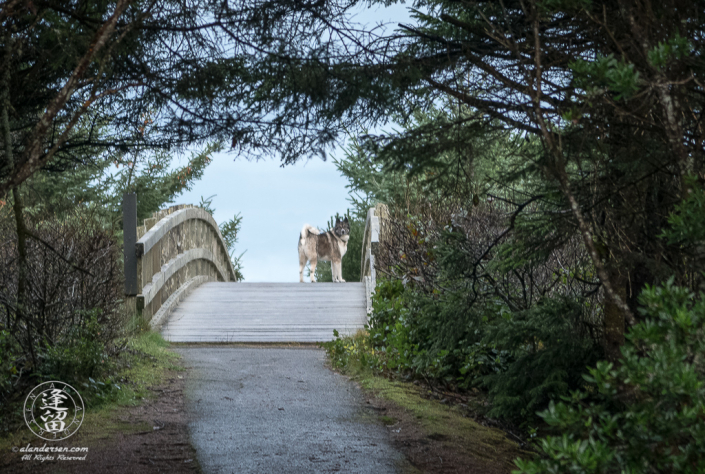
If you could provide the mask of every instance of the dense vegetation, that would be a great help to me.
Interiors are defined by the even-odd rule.
[[[68,172],[41,171],[28,180],[19,193],[0,203],[0,341],[0,403],[9,408],[3,412],[0,425],[6,428],[21,422],[14,407],[26,394],[28,386],[44,380],[59,379],[80,388],[90,408],[115,397],[122,384],[115,379],[115,374],[126,369],[125,364],[134,348],[133,339],[149,326],[123,306],[123,290],[122,212],[120,208],[123,192],[136,192],[138,197],[138,218],[142,219],[171,202],[200,178],[217,147],[210,146],[199,153],[194,153],[183,166],[176,167],[162,154],[134,157],[106,155],[94,160],[94,167],[79,167]],[[241,265],[234,252],[241,221],[239,215],[221,224],[221,231],[228,245],[237,274],[241,278]],[[20,196],[25,259],[19,255],[15,196]],[[211,198],[202,199],[201,206],[213,213]]]
[[[479,150],[471,169],[462,154],[450,151],[437,158],[438,166],[420,173],[384,170],[369,159],[365,147],[353,146],[338,168],[349,177],[361,214],[373,202],[385,201],[392,217],[383,225],[383,244],[377,255],[380,281],[373,299],[374,309],[370,323],[370,343],[378,352],[372,363],[376,368],[430,378],[460,389],[487,387],[494,403],[490,414],[522,423],[533,423],[536,411],[557,395],[583,386],[583,369],[602,358],[599,293],[591,265],[575,236],[556,235],[552,241],[547,239],[552,206],[539,202],[527,204],[520,214],[511,203],[512,194],[529,193],[546,185],[539,175],[523,172],[513,179],[506,170],[520,166],[521,153],[532,153],[536,146],[505,132],[474,138],[469,145]],[[435,121],[445,119],[439,111],[433,111]],[[430,120],[425,115],[418,122]]]
[[[351,136],[347,157],[337,164],[350,181],[353,235],[343,267],[344,279],[358,280],[363,220],[369,206],[384,202],[389,210],[378,255],[379,277],[368,335],[352,340],[339,339],[328,347],[336,365],[356,361],[386,374],[416,377],[457,390],[484,390],[489,400],[489,415],[506,419],[540,436],[541,459],[518,462],[522,472],[702,472],[705,449],[702,294],[705,289],[705,167],[704,14],[701,1],[519,0],[415,0],[412,21],[389,34],[362,28],[350,19],[356,1],[302,2],[188,2],[121,0],[92,5],[71,0],[47,3],[13,0],[2,4],[1,157],[3,299],[1,389],[12,392],[16,379],[79,367],[86,374],[95,369],[96,354],[120,350],[111,328],[125,328],[116,309],[117,205],[121,191],[140,188],[142,217],[170,199],[200,173],[214,147],[195,154],[185,168],[171,173],[168,153],[221,142],[250,155],[277,153],[285,163],[324,152],[344,132]],[[87,274],[73,251],[77,247],[106,274]],[[399,129],[384,134],[363,133],[393,118]],[[88,339],[98,342],[52,352],[46,348]],[[74,363],[78,353],[91,355],[83,365]],[[106,172],[111,163],[123,169],[117,176]],[[67,317],[81,323],[69,331]]]
[[[349,179],[358,216],[374,202],[385,201],[391,214],[383,226],[383,243],[377,255],[379,277],[367,334],[338,339],[326,345],[334,365],[342,368],[360,366],[389,375],[414,378],[455,391],[483,390],[491,402],[485,415],[503,419],[523,427],[528,435],[548,435],[537,447],[547,455],[539,461],[520,461],[521,472],[618,472],[628,468],[636,472],[698,472],[703,469],[705,395],[703,298],[685,287],[674,285],[675,277],[645,288],[639,298],[639,322],[625,333],[627,340],[616,363],[605,361],[604,295],[591,262],[574,231],[560,229],[565,219],[554,201],[539,199],[517,205],[515,196],[538,194],[549,186],[539,172],[528,170],[523,158],[537,151],[536,144],[510,133],[486,134],[469,145],[477,151],[469,172],[457,172],[465,164],[463,154],[448,151],[423,171],[385,169],[367,147],[353,146],[339,168]],[[674,209],[658,236],[665,246],[674,243],[684,249],[703,241],[705,191],[694,181],[694,191]]]
[[[490,401],[486,415],[512,422],[539,439],[540,460],[518,462],[522,472],[701,472],[705,458],[702,293],[705,289],[702,221],[705,202],[702,113],[702,12],[683,4],[653,5],[642,11],[629,2],[425,2],[392,64],[401,67],[417,97],[433,97],[432,106],[412,108],[402,130],[382,135],[367,135],[354,142],[340,168],[349,179],[356,214],[381,201],[390,211],[377,257],[379,278],[367,335],[338,339],[327,346],[332,360],[339,367],[361,364],[384,374],[415,378],[453,390],[483,390]]]

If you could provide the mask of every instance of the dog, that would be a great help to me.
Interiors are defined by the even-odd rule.
[[[315,271],[318,260],[327,261],[331,261],[332,278],[334,282],[345,282],[342,277],[342,259],[346,252],[350,231],[350,227],[347,216],[344,220],[337,218],[333,229],[325,233],[321,234],[319,230],[307,224],[304,225],[301,231],[298,246],[300,269],[300,282],[303,283],[303,271],[307,262],[310,262],[310,273],[311,283],[315,282]]]

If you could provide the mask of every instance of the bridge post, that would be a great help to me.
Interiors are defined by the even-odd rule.
[[[137,218],[136,193],[124,193],[122,207],[123,215],[123,229],[124,251],[124,265],[125,283],[124,290],[126,296],[135,296],[138,294],[137,281],[137,260],[135,252],[135,246],[137,242]]]
[[[124,274],[125,278],[124,291],[126,298],[126,307],[132,312],[136,312],[136,297],[139,291],[137,277],[137,259],[135,251],[135,247],[137,240],[137,216],[136,193],[125,193],[123,196],[122,208],[123,218],[123,236]]]
[[[389,212],[386,205],[380,203],[368,210],[364,234],[363,235],[363,242],[361,268],[361,276],[364,283],[367,303],[367,314],[371,313],[372,309],[371,295],[374,291],[376,284],[376,278],[375,257],[378,250],[380,240],[382,240],[383,233],[384,220],[388,218]]]

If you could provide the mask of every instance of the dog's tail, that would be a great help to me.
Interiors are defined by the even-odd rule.
[[[308,224],[305,224],[302,229],[300,234],[299,241],[299,245],[304,245],[304,244],[309,232],[315,235],[319,235],[320,231],[314,227]]]

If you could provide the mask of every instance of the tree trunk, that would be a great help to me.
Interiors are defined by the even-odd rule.
[[[27,267],[26,238],[27,234],[23,214],[23,206],[19,188],[15,186],[12,190],[14,204],[13,209],[15,217],[17,234],[18,268],[18,282],[16,300],[16,310],[15,321],[22,319],[25,300]],[[12,140],[9,119],[10,99],[10,82],[12,47],[12,38],[6,32],[3,39],[5,45],[2,84],[2,95],[0,99],[0,105],[3,109],[0,117],[7,165],[11,173],[14,168],[14,162]]]
[[[605,298],[603,309],[604,347],[605,357],[609,362],[617,363],[621,356],[620,348],[624,344],[625,336],[625,313],[613,299],[609,298]],[[626,300],[626,283],[623,276],[614,270],[610,272],[611,281],[616,294],[624,301]]]
[[[16,224],[17,240],[18,262],[18,276],[17,299],[17,308],[18,318],[22,315],[24,308],[26,288],[27,266],[26,240],[27,234],[23,214],[23,205],[19,189],[17,187],[13,189],[13,199],[14,201],[13,208]]]

